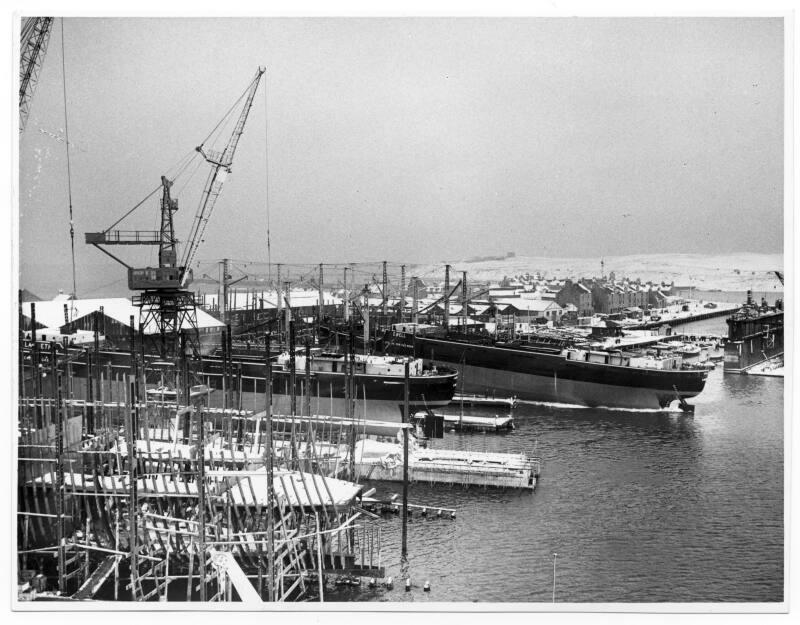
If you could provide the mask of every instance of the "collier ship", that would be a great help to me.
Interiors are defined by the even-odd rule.
[[[466,392],[507,394],[523,400],[597,407],[632,409],[664,409],[677,400],[685,410],[690,408],[684,401],[699,394],[705,387],[708,371],[684,363],[680,355],[660,346],[659,337],[621,342],[610,346],[562,337],[528,337],[525,341],[501,342],[485,337],[446,337],[405,335],[405,344],[413,344],[414,354],[432,365],[456,367]]]

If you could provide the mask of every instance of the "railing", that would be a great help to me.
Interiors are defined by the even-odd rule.
[[[96,233],[86,233],[86,243],[97,244],[147,244],[156,245],[161,243],[161,235],[159,231],[134,231],[113,230],[109,231]]]

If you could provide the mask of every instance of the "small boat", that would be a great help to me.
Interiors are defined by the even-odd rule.
[[[516,397],[496,397],[487,395],[469,394],[460,394],[456,393],[452,399],[451,404],[460,404],[472,406],[505,407],[512,409],[516,406],[518,402]]]
[[[434,417],[443,419],[445,428],[449,430],[462,431],[478,431],[485,432],[507,430],[514,430],[513,417],[509,415],[489,417],[463,414],[455,415],[442,414],[434,413]],[[416,421],[421,421],[425,419],[427,412],[422,411],[414,414],[412,418]]]

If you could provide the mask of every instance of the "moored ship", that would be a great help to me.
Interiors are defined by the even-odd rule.
[[[355,354],[353,358],[354,398],[357,414],[370,419],[400,421],[403,413],[405,386],[404,374],[406,361],[409,365],[409,404],[411,415],[418,411],[444,407],[449,404],[455,393],[458,374],[455,369],[444,366],[425,366],[422,359],[397,356],[380,356]],[[309,365],[311,383],[312,412],[342,416],[346,413],[345,398],[345,354],[314,349],[310,352]],[[273,411],[288,414],[291,403],[291,378],[290,355],[284,352],[277,359],[273,372]],[[295,357],[295,395],[301,398],[305,392],[306,355],[298,353]]]
[[[636,349],[631,346],[621,346],[617,349],[595,348],[589,343],[581,345],[566,340],[550,339],[537,341],[505,343],[483,338],[481,342],[417,336],[413,338],[415,354],[433,364],[455,366],[462,376],[465,390],[481,393],[490,389],[526,400],[596,407],[635,409],[663,409],[678,399],[685,408],[685,400],[696,396],[704,389],[708,371],[684,364],[680,355],[666,350],[650,349]]]
[[[783,330],[784,314],[782,300],[777,300],[774,306],[768,306],[764,299],[759,306],[752,300],[752,292],[748,290],[746,303],[742,308],[727,319],[728,335],[725,346],[724,369],[725,373],[745,373],[752,368],[782,357],[784,352],[783,341]]]
[[[454,368],[425,365],[422,359],[399,356],[378,356],[355,354],[353,358],[353,400],[358,418],[399,422],[402,417],[405,387],[404,375],[405,363],[409,362],[409,404],[411,414],[425,410],[441,409],[451,402],[455,393],[458,374]],[[297,413],[301,415],[306,394],[311,397],[311,413],[344,417],[346,409],[344,354],[314,349],[310,350],[309,368],[310,390],[306,388],[306,357],[300,350],[295,354],[295,393]],[[264,396],[266,367],[263,359],[234,359],[230,363],[229,385],[232,391]],[[272,413],[288,415],[291,409],[291,370],[289,353],[272,356]],[[193,374],[195,378],[216,391],[223,390],[223,362],[220,357],[202,358]],[[100,351],[93,363],[117,376],[130,370],[130,352]],[[77,378],[87,377],[86,356],[89,350],[70,350],[72,373]],[[175,391],[156,384],[146,392],[153,398],[158,396],[174,402]],[[29,370],[31,357],[23,357],[23,368]],[[250,406],[250,398],[242,406]]]

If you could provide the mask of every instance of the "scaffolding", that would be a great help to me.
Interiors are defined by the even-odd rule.
[[[223,408],[210,407],[211,388],[188,385],[189,362],[183,369],[184,381],[171,394],[145,381],[157,377],[158,363],[148,363],[133,352],[128,369],[101,362],[90,352],[35,341],[20,341],[18,472],[18,558],[21,598],[57,598],[150,601],[268,601],[323,600],[326,575],[381,577],[381,530],[358,505],[361,486],[335,477],[341,468],[340,447],[356,433],[329,427],[299,427],[289,418],[276,430],[271,422],[271,372],[268,364],[264,384],[264,412],[242,410],[241,383],[227,358],[223,375],[226,381]],[[239,389],[239,398],[232,398],[233,387]]]

